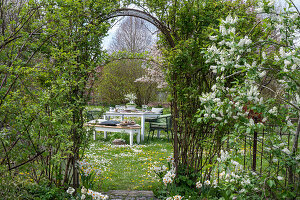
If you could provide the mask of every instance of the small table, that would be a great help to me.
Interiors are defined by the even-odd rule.
[[[109,117],[117,116],[121,116],[123,122],[124,118],[125,117],[137,117],[141,118],[141,141],[144,141],[145,123],[145,118],[152,118],[157,117],[161,115],[161,113],[147,112],[135,111],[131,111],[133,112],[106,112],[103,118],[108,120]]]
[[[104,133],[104,138],[108,137],[107,136],[107,132],[123,132],[123,131],[130,134],[130,144],[132,147],[133,143],[133,136],[136,132],[137,136],[137,138],[136,138],[138,145],[140,142],[140,132],[141,126],[108,126],[104,125],[90,124],[85,124],[83,125],[87,127],[91,127],[95,128],[94,133],[93,131],[94,136],[93,134],[94,141],[96,138],[96,131],[103,131]]]

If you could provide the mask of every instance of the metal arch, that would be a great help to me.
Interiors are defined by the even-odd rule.
[[[175,47],[174,41],[167,26],[151,15],[143,11],[135,9],[127,8],[120,8],[122,9],[118,9],[104,17],[105,21],[106,20],[116,17],[123,16],[132,16],[143,19],[149,22],[155,26],[165,35],[167,40],[172,48]]]

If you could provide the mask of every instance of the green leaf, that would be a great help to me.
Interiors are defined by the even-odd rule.
[[[275,187],[275,181],[273,180],[268,180],[267,183],[270,187],[271,189],[274,185]]]

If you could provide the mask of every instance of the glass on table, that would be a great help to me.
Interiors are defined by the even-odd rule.
[[[120,109],[120,105],[115,105],[115,110],[117,113]]]
[[[123,111],[127,108],[124,106],[120,106],[119,110],[122,111]]]
[[[146,105],[142,105],[142,111],[145,112],[147,111],[148,106]]]

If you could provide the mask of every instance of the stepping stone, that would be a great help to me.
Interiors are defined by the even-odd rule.
[[[108,195],[110,200],[158,200],[158,199],[154,197],[154,195],[152,191],[142,191],[134,190],[136,191],[120,190],[112,190],[104,194]]]

